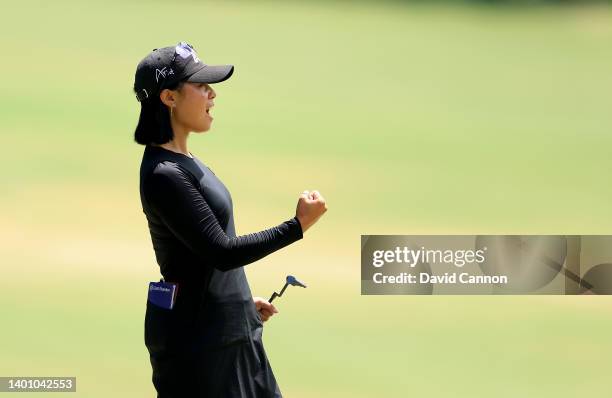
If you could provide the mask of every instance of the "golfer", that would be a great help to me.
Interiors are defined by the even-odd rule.
[[[135,133],[135,141],[145,146],[140,171],[140,195],[157,261],[164,281],[178,284],[178,292],[173,309],[161,307],[147,301],[145,321],[145,341],[153,371],[152,380],[159,397],[282,397],[261,341],[263,323],[278,310],[263,298],[253,298],[243,267],[303,238],[303,233],[327,211],[325,199],[316,191],[303,191],[299,197],[295,216],[274,227],[259,232],[236,236],[230,192],[214,172],[188,150],[187,139],[191,132],[207,132],[213,121],[211,114],[216,93],[210,85],[229,79],[235,68],[231,65],[206,65],[189,44],[182,41],[179,45],[155,49],[139,63],[135,74],[134,91],[142,107]]]

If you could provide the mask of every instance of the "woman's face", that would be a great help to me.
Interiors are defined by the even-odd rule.
[[[172,111],[175,122],[183,126],[187,131],[200,132],[204,132],[210,129],[213,118],[210,116],[209,111],[214,105],[213,99],[216,97],[216,93],[209,84],[186,82],[181,89],[176,99],[176,105]]]

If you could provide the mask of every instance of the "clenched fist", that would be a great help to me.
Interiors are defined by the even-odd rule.
[[[296,215],[302,227],[303,233],[319,219],[327,210],[326,202],[322,195],[318,191],[315,190],[311,191],[305,191],[301,194],[297,204]]]

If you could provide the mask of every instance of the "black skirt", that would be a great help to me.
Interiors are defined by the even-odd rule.
[[[216,303],[208,305],[206,310],[177,305],[172,311],[158,307],[148,302],[145,319],[145,344],[149,352],[152,369],[152,380],[159,398],[203,397],[244,398],[282,397],[264,348],[262,338],[263,324],[252,300],[246,302]]]

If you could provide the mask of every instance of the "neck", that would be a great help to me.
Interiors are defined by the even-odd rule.
[[[174,136],[172,140],[167,143],[160,145],[162,147],[169,150],[176,152],[181,153],[187,156],[191,157],[187,147],[187,140],[189,133],[186,129],[181,126],[177,125],[172,119],[171,124]]]

